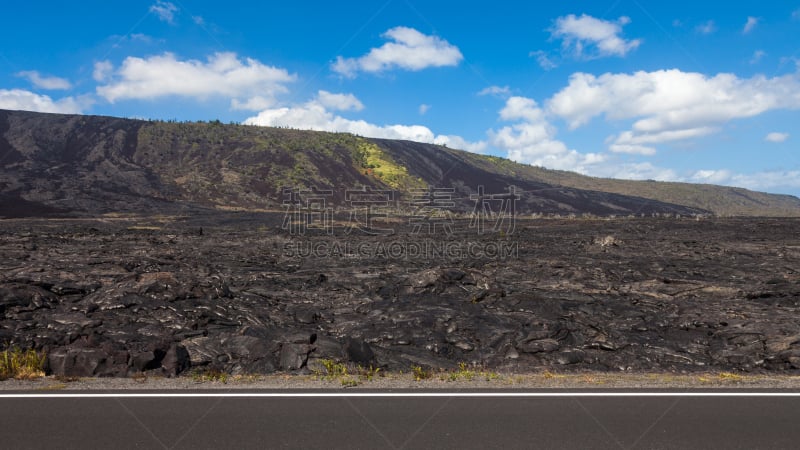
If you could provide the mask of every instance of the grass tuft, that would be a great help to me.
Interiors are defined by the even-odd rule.
[[[43,377],[45,376],[44,367],[46,355],[31,349],[27,350],[23,350],[17,347],[13,347],[0,353],[0,380],[11,378],[22,380],[30,380]]]
[[[365,381],[372,381],[375,376],[384,376],[384,374],[380,368],[371,365],[367,367],[358,366],[358,374],[361,379]]]
[[[427,379],[429,379],[432,375],[431,371],[425,369],[420,366],[412,366],[412,373],[415,381],[421,381]]]
[[[321,376],[324,380],[329,381],[338,380],[343,387],[354,387],[359,385],[360,383],[358,379],[351,376],[350,375],[346,366],[331,359],[321,359],[320,362],[323,366],[325,372],[320,371],[316,373],[317,376]],[[372,375],[368,375],[370,380],[373,375],[377,373],[377,370]],[[362,374],[366,374],[365,369],[362,369]],[[362,375],[362,379],[366,379],[366,375]]]
[[[198,382],[217,382],[225,384],[228,382],[229,374],[220,370],[216,369],[206,369],[204,370],[198,370],[192,373],[192,377],[193,381]]]
[[[454,382],[459,380],[472,381],[477,377],[485,379],[485,381],[494,381],[499,379],[500,375],[495,372],[480,370],[481,371],[470,369],[466,363],[460,361],[458,369],[452,372],[441,375],[440,379],[443,381],[450,381]]]

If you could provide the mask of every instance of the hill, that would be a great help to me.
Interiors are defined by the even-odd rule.
[[[521,193],[516,210],[525,213],[619,215],[665,213],[687,215],[694,214],[800,216],[800,199],[790,196],[766,194],[735,188],[706,185],[598,179],[567,172],[547,170],[492,157],[422,143],[365,138],[348,134],[293,130],[211,122],[183,123],[136,120],[96,116],[49,114],[0,110],[0,216],[80,216],[119,212],[142,213],[166,213],[196,209],[260,210],[282,208],[285,188],[330,190],[330,205],[346,206],[349,189],[367,189],[397,192],[395,199],[401,206],[413,198],[412,193],[429,188],[453,188],[446,196],[461,210],[469,210],[481,185],[487,194],[503,193],[512,185]]]

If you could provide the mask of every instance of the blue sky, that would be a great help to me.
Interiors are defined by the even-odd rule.
[[[363,135],[434,142],[538,165],[604,177],[709,182],[800,196],[800,1],[741,1],[720,6],[711,2],[586,1],[582,2],[486,2],[397,0],[370,2],[216,2],[191,0],[119,2],[15,2],[5,6],[0,25],[0,108],[181,120],[214,120],[351,132]]]

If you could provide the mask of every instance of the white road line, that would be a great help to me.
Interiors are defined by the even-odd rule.
[[[629,397],[633,398],[652,397],[800,397],[800,392],[699,392],[685,391],[683,392],[418,392],[322,392],[318,393],[308,392],[233,392],[181,393],[177,392],[149,393],[136,392],[132,393],[117,392],[113,393],[22,393],[0,394],[0,399],[13,399],[98,398],[546,398]]]

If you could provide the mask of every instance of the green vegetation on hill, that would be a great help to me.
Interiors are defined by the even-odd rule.
[[[418,189],[425,188],[426,184],[421,178],[411,176],[407,168],[398,164],[387,152],[374,143],[361,138],[357,138],[356,152],[360,163],[365,170],[365,174],[373,176],[393,189],[400,191],[408,191],[412,189]]]
[[[275,206],[274,201],[279,198],[281,188],[287,187],[304,189],[315,188],[353,187],[364,183],[366,176],[361,180],[352,177],[369,164],[362,149],[368,142],[350,134],[300,131],[296,130],[239,125],[220,125],[201,123],[151,122],[140,128],[138,137],[137,162],[156,169],[165,182],[175,182],[192,201],[208,201],[219,206],[232,207],[262,207]],[[367,158],[391,168],[390,159],[381,157],[375,152],[366,152]],[[387,172],[387,178],[393,181],[397,179],[397,174]],[[272,205],[265,198],[273,199]]]
[[[158,170],[164,182],[175,182],[194,201],[209,201],[220,206],[237,207],[270,206],[262,201],[260,205],[253,191],[276,199],[282,187],[303,188],[350,188],[365,184],[377,187],[387,187],[400,191],[425,187],[424,181],[409,174],[408,169],[395,162],[391,155],[369,140],[347,133],[314,132],[242,125],[221,125],[214,122],[206,123],[150,122],[140,128],[138,137],[137,161]]]

